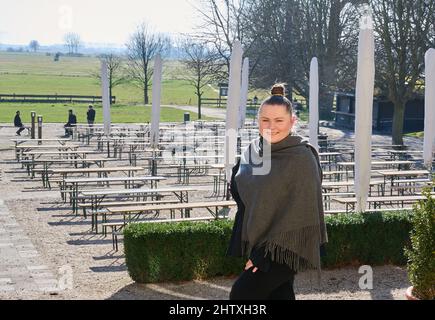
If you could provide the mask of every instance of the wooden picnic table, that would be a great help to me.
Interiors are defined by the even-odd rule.
[[[373,167],[378,166],[382,166],[388,168],[394,168],[396,165],[398,168],[398,170],[400,170],[402,165],[410,165],[415,164],[415,161],[404,160],[388,161],[378,161],[374,160],[376,161],[371,161],[371,164]],[[352,172],[355,173],[355,163],[356,162],[353,161],[349,162],[337,162],[338,170],[341,171],[344,169],[346,172],[347,175],[350,167],[351,169],[352,167]]]
[[[137,206],[115,207],[110,207],[106,208],[108,213],[113,214],[121,214],[125,215],[138,214],[145,214],[151,211],[157,211],[170,210],[170,219],[175,219],[175,210],[180,210],[182,213],[180,218],[189,218],[190,216],[189,211],[193,209],[204,208],[208,210],[213,217],[217,218],[219,214],[217,209],[220,207],[232,207],[237,205],[235,201],[214,201],[210,202],[202,202],[188,203],[166,204],[153,205]],[[213,211],[209,208],[214,208],[214,211]]]
[[[390,203],[394,202],[401,203],[403,208],[405,203],[414,203],[420,200],[425,200],[427,196],[421,195],[412,195],[408,196],[390,196],[372,197],[368,197],[367,200],[369,204],[369,209],[372,202],[375,208],[380,208],[382,204],[386,203]],[[333,198],[330,200],[346,205],[346,213],[348,213],[350,208],[355,211],[355,204],[357,203],[357,199],[354,197],[350,197],[348,198]]]
[[[74,178],[64,179],[61,183],[61,193],[62,199],[66,200],[65,192],[69,187],[70,201],[73,206],[73,212],[77,212],[77,203],[73,200],[77,198],[79,192],[79,185],[85,185],[89,183],[106,183],[108,187],[111,182],[124,182],[125,189],[130,189],[134,186],[134,182],[143,182],[150,181],[150,189],[157,189],[159,181],[167,179],[166,177],[152,176],[138,176],[134,177],[117,177],[95,178]]]
[[[74,144],[65,144],[61,145],[19,145],[15,146],[16,155],[16,159],[19,161],[21,156],[22,157],[24,152],[27,152],[32,150],[51,149],[55,149],[59,151],[76,150],[80,147],[80,145]]]
[[[50,156],[55,155],[64,156],[62,155],[69,156],[73,156],[77,155],[78,156],[82,156],[84,159],[86,155],[91,154],[100,154],[100,152],[99,151],[91,150],[76,150],[74,151],[31,151],[23,152],[23,155],[28,156],[39,156],[48,155]]]
[[[32,178],[34,178],[35,169],[36,165],[41,164],[43,165],[43,170],[41,174],[47,176],[50,165],[55,164],[72,164],[75,168],[79,168],[77,165],[81,163],[83,168],[88,168],[92,164],[96,164],[99,168],[104,167],[104,163],[111,159],[103,158],[84,158],[62,159],[37,159],[31,158],[33,159],[23,160],[21,162],[22,164],[27,166],[28,175],[31,175]]]
[[[349,187],[353,187],[355,185],[355,181],[323,181],[322,183],[322,187],[324,190],[337,189],[341,187],[346,187],[346,192],[349,192]],[[382,180],[371,180],[369,184],[370,187],[369,192],[369,196],[372,193],[371,188],[374,186],[382,187],[384,185],[384,181]],[[383,195],[383,188],[381,188],[381,192],[380,191],[378,187],[378,194],[382,193]]]
[[[113,167],[91,168],[82,168],[60,169],[49,169],[47,173],[56,174],[60,174],[63,180],[67,179],[69,174],[78,174],[76,173],[86,174],[97,173],[100,178],[103,174],[106,178],[108,173],[121,172],[126,173],[128,177],[133,177],[135,172],[144,170],[144,167],[126,166],[121,166],[119,167]],[[49,185],[48,175],[46,178],[46,181]]]
[[[388,154],[389,153],[392,160],[396,160],[396,157],[400,158],[398,159],[409,158],[406,156],[414,155],[419,154],[417,155],[422,155],[424,151],[420,150],[388,150]]]
[[[40,143],[45,142],[53,142],[55,141],[61,143],[59,144],[63,144],[72,140],[68,138],[47,138],[43,139],[35,138],[36,139],[28,138],[18,138],[16,139],[11,139],[11,141],[15,142],[15,146],[16,146],[22,143],[35,141],[36,142]]]
[[[430,172],[426,170],[403,170],[399,171],[393,170],[381,170],[377,172],[384,177],[384,185],[388,184],[387,183],[388,178],[391,181],[390,190],[392,196],[394,180],[398,178],[405,177],[424,176],[428,176],[429,179],[430,177]]]
[[[107,213],[103,213],[103,231],[106,236],[107,232],[107,227],[112,227],[112,232],[113,246],[116,251],[117,249],[117,234],[126,224],[134,222],[137,223],[151,223],[172,222],[195,221],[205,221],[220,218],[218,208],[221,207],[225,208],[235,206],[237,202],[231,201],[216,201],[214,202],[180,203],[181,204],[169,204],[145,206],[118,208],[120,207],[111,208],[107,208]],[[158,212],[162,210],[170,210],[170,219],[166,219],[158,218],[156,214],[155,216],[144,220],[138,221],[141,215],[154,211]],[[190,218],[189,211],[196,208],[206,208],[212,216],[210,217],[196,217]],[[123,222],[119,223],[107,223],[107,214],[122,214],[124,217]],[[181,218],[176,220],[175,216],[175,210],[181,210]],[[93,221],[95,224],[95,230],[98,232],[97,226],[98,218]],[[214,207],[215,208],[214,213],[210,208]],[[222,218],[226,218],[225,214]],[[127,215],[129,219],[125,219]],[[183,216],[183,210],[185,213]]]
[[[96,210],[99,205],[107,196],[128,197],[134,196],[138,198],[141,197],[147,198],[146,197],[150,196],[153,201],[155,197],[157,198],[161,195],[166,193],[173,194],[179,199],[180,203],[188,202],[188,191],[196,191],[200,190],[196,187],[179,186],[181,187],[172,187],[156,188],[152,189],[150,188],[128,189],[121,189],[101,190],[82,192],[79,193],[85,197],[90,197],[91,203],[91,209]]]

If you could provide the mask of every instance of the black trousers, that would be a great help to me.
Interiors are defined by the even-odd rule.
[[[25,128],[26,127],[23,126],[19,127],[19,128],[16,132],[19,136],[24,129],[25,131]]]
[[[254,273],[252,273],[253,267],[243,272],[235,282],[230,293],[230,300],[295,300],[295,295],[293,289],[294,277],[296,273],[287,266],[277,263],[271,262],[270,269],[266,272],[258,270]]]

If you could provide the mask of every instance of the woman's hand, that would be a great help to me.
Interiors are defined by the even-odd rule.
[[[254,266],[252,261],[250,260],[248,260],[245,266],[245,270],[247,270],[252,267]],[[255,266],[252,271],[254,273],[258,270],[257,266],[256,268]]]

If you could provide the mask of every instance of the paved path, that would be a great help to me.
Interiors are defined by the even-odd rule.
[[[48,267],[40,262],[39,254],[29,238],[23,231],[13,215],[9,211],[7,206],[3,200],[0,200],[0,294],[10,293],[14,291],[19,294],[28,294],[30,291],[53,292],[57,291],[57,281]]]
[[[226,115],[226,108],[219,108],[201,107],[201,112],[203,116],[205,116],[220,119],[225,119]],[[177,106],[171,105],[171,107],[178,109],[197,113],[198,109],[196,106]]]

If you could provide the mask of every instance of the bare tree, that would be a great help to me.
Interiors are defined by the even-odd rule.
[[[120,56],[113,53],[107,54],[102,54],[98,57],[100,61],[106,61],[108,69],[109,86],[109,90],[110,98],[112,97],[112,90],[117,86],[127,81],[124,72],[123,65],[123,61]],[[94,78],[98,79],[99,83],[101,83],[101,75],[100,68],[91,74]]]
[[[245,26],[246,20],[244,16],[247,8],[246,4],[248,0],[202,0],[202,5],[196,8],[199,14],[201,22],[197,29],[198,31],[196,37],[202,42],[204,42],[214,47],[216,51],[223,60],[226,66],[224,77],[228,77],[229,63],[232,46],[235,40],[239,40],[247,49],[250,43],[245,43],[245,38],[246,28]]]
[[[410,1],[406,0],[373,0],[372,5],[374,16],[375,31],[377,35],[377,46],[376,59],[377,72],[376,82],[381,91],[394,105],[394,111],[392,127],[392,144],[403,145],[403,129],[406,102],[416,95],[418,82],[423,80],[422,77],[424,69],[424,56],[426,51],[434,41],[428,37],[435,23],[434,19],[435,1],[419,0]]]
[[[37,52],[40,46],[39,42],[36,40],[31,40],[29,44],[29,48],[32,50],[34,51],[32,52]]]
[[[249,0],[249,11],[258,13],[248,24],[250,46],[251,50],[247,54],[254,60],[252,72],[255,85],[259,87],[268,87],[274,82],[279,81],[288,83],[290,99],[293,91],[307,99],[309,90],[308,83],[310,62],[312,57],[317,57],[319,61],[320,91],[321,110],[324,116],[331,113],[333,92],[339,88],[348,89],[353,88],[356,66],[356,51],[358,24],[358,13],[357,8],[351,4],[360,1],[340,0]],[[249,17],[249,13],[244,16]]]
[[[127,45],[127,59],[128,57],[127,68],[128,76],[131,81],[143,90],[144,100],[145,105],[149,103],[149,96],[148,92],[151,85],[153,70],[150,65],[153,58],[158,54],[164,54],[169,46],[170,40],[164,35],[152,32],[152,31],[146,23],[142,23],[131,37]]]
[[[67,47],[69,55],[70,54],[76,54],[78,53],[78,49],[81,44],[81,39],[79,34],[75,33],[68,33],[64,35],[64,40],[66,48]]]
[[[215,49],[211,48],[205,43],[196,42],[190,39],[182,42],[182,46],[185,56],[185,57],[182,61],[188,71],[184,78],[195,88],[195,95],[197,96],[198,118],[201,119],[201,98],[204,92],[203,89],[207,86],[221,78],[220,74],[222,73],[222,65],[219,61],[220,56]]]

